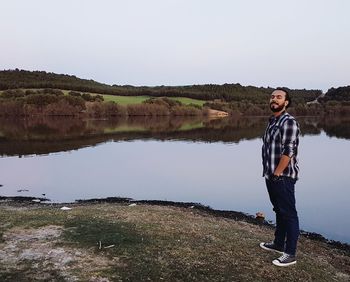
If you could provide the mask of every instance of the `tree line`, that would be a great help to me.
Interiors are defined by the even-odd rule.
[[[261,103],[266,102],[267,97],[269,96],[273,89],[269,87],[241,86],[239,83],[218,85],[214,84],[179,86],[162,86],[150,87],[144,86],[136,87],[129,85],[109,85],[90,80],[77,78],[73,75],[51,73],[43,71],[29,71],[15,69],[17,70],[10,70],[0,71],[0,90],[24,88],[42,88],[61,89],[85,92],[114,95],[131,96],[175,97],[185,97],[206,100],[221,100],[227,102],[242,101],[246,100],[252,103]],[[297,103],[305,103],[313,100],[322,94],[322,90],[289,89],[292,97]]]

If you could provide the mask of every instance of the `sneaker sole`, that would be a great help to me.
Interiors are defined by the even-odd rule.
[[[277,266],[284,267],[285,267],[296,264],[296,261],[295,261],[288,263],[282,263],[276,259],[277,260],[273,260],[272,263]]]
[[[282,251],[279,251],[275,249],[268,248],[264,246],[264,243],[260,243],[260,245],[259,246],[263,249],[269,251],[276,252],[280,254],[284,254],[283,253]]]

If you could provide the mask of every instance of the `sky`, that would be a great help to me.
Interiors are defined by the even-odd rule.
[[[129,0],[102,0],[98,1],[84,0],[13,0],[9,1],[1,0],[0,33],[0,70],[9,69],[41,70],[51,72],[68,74],[109,84],[126,85],[178,85],[239,83],[243,85],[316,89],[326,90],[331,87],[350,85],[350,0],[296,0],[292,1],[274,0]]]

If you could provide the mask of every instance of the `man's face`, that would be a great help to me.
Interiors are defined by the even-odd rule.
[[[286,101],[286,96],[285,98],[286,93],[283,91],[279,90],[275,90],[271,95],[270,100],[270,108],[272,112],[279,112],[285,109],[285,108],[288,103],[288,101]]]

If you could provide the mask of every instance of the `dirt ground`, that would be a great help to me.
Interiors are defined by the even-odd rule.
[[[259,249],[259,242],[271,240],[274,231],[271,227],[212,215],[192,207],[182,207],[139,204],[104,203],[92,204],[69,204],[70,210],[61,210],[61,205],[23,204],[3,201],[0,205],[0,281],[283,281],[350,281],[350,255],[348,251],[339,249],[324,242],[315,241],[302,236],[299,243],[297,264],[287,268],[278,268],[270,262],[279,255]]]

